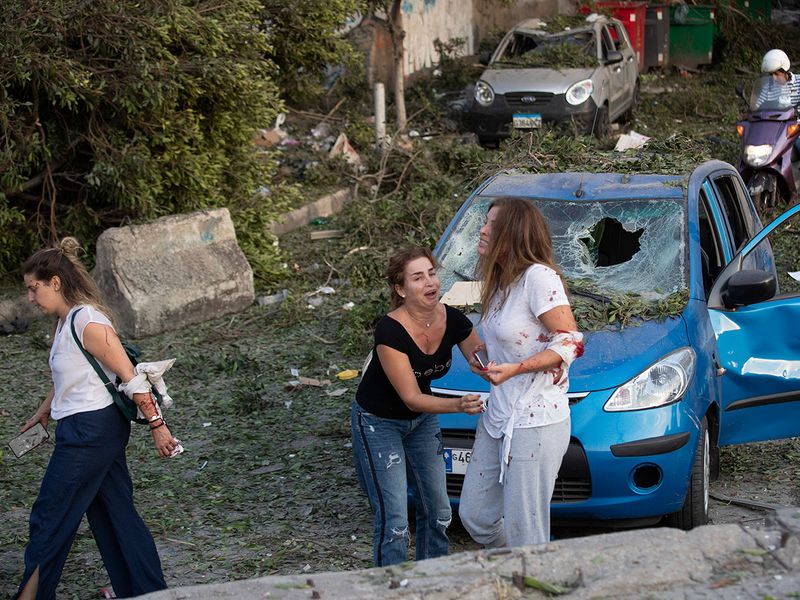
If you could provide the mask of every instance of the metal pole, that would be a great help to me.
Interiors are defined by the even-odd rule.
[[[386,121],[385,89],[383,83],[378,82],[374,84],[374,104],[375,128],[376,146],[383,147],[386,141]]]

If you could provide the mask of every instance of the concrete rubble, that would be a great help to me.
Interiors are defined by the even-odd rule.
[[[141,596],[148,600],[215,600],[233,598],[248,600],[271,598],[294,600],[313,598],[342,599],[510,600],[516,598],[547,598],[554,594],[571,599],[612,598],[618,599],[649,598],[684,600],[723,598],[753,599],[795,597],[800,589],[800,508],[791,508],[775,513],[763,529],[749,529],[733,524],[704,526],[687,532],[666,528],[634,530],[553,542],[543,547],[474,551],[421,562],[349,572],[334,572],[288,576],[274,576],[235,582],[172,589]]]
[[[255,297],[252,270],[237,242],[233,224],[227,208],[166,217],[139,225],[107,229],[98,237],[96,267],[93,274],[105,298],[114,312],[121,330],[128,336],[143,337],[241,311],[253,304]]]

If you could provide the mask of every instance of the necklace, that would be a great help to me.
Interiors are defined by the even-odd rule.
[[[425,325],[425,328],[430,328],[434,321],[435,321],[436,317],[435,312],[432,320],[428,321],[427,319],[420,319],[413,315],[406,307],[406,311],[413,321],[421,325]]]

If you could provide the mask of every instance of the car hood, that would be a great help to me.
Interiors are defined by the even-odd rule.
[[[555,94],[564,94],[570,86],[579,81],[591,78],[595,70],[594,68],[577,68],[558,70],[543,68],[519,68],[493,69],[484,70],[481,79],[490,85],[496,94],[503,94],[511,92],[547,92]]]
[[[628,381],[665,355],[679,348],[689,345],[686,327],[682,316],[661,321],[646,321],[637,326],[629,326],[624,329],[584,333],[585,348],[584,355],[573,363],[569,373],[571,393],[587,392],[615,388]],[[472,373],[460,352],[454,352],[452,368],[445,376],[432,382],[432,388],[446,390],[489,392],[489,384]]]

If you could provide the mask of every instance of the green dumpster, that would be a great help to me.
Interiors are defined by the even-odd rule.
[[[670,63],[677,66],[683,66],[693,68],[698,66],[712,63],[715,32],[715,7],[711,6],[687,5],[672,5],[670,9],[669,52]]]

